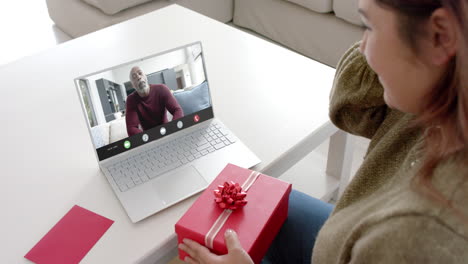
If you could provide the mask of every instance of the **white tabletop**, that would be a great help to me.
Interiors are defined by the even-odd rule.
[[[0,263],[29,263],[24,256],[73,205],[76,204],[116,221],[86,256],[81,263],[127,263],[142,262],[173,237],[175,223],[195,199],[195,196],[136,224],[132,224],[99,169],[73,82],[74,78],[192,42],[202,40],[215,113],[263,162],[256,169],[263,169],[271,165],[284,153],[328,121],[328,98],[334,73],[334,69],[181,7],[174,5],[62,44],[37,55],[0,67],[1,92],[2,96],[0,137],[2,141],[0,152],[2,188],[0,195],[2,206],[0,229]]]

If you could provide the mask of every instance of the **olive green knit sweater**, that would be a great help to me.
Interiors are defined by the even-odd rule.
[[[371,142],[364,161],[362,165],[338,202],[332,214],[319,233],[314,247],[312,260],[314,264],[355,263],[468,263],[468,194],[468,169],[466,149],[439,164],[434,173],[432,182],[436,189],[452,202],[467,218],[457,216],[453,210],[429,199],[410,188],[410,182],[418,168],[420,155],[418,151],[422,136],[421,130],[410,125],[414,116],[388,108],[383,100],[383,89],[379,82],[376,74],[371,70],[356,44],[346,52],[338,65],[333,89],[331,95],[330,118],[338,127],[350,133],[370,138]]]

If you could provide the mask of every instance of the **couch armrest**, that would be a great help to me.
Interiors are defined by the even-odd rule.
[[[334,0],[333,3],[333,9],[334,11],[336,16],[345,20],[346,21],[359,26],[363,26],[363,24],[359,15],[358,10],[358,4],[359,0]]]

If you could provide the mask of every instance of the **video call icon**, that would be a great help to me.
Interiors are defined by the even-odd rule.
[[[199,115],[195,115],[193,119],[194,121],[195,122],[199,122],[200,118]]]
[[[143,134],[142,139],[145,143],[146,142],[149,140],[149,136],[147,134]]]
[[[178,121],[177,124],[177,126],[180,130],[183,126],[183,122],[182,121]]]

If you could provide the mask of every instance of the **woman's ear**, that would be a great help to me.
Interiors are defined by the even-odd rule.
[[[459,31],[457,27],[456,17],[445,8],[439,8],[433,12],[428,22],[428,30],[430,43],[428,43],[429,53],[431,63],[437,66],[445,64],[457,53],[459,37],[458,35]]]

